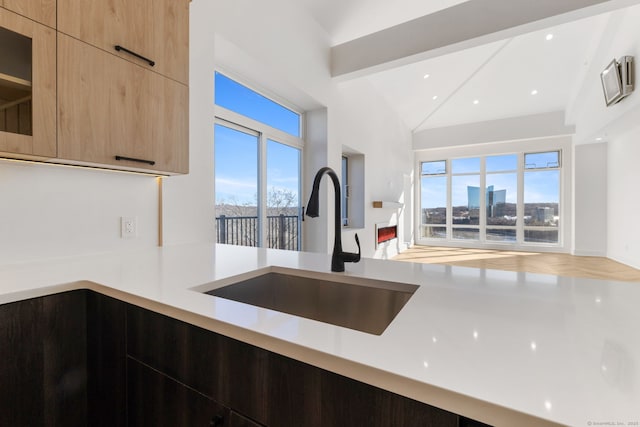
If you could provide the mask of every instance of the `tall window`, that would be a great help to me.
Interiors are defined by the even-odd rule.
[[[517,225],[518,157],[515,153],[510,155],[486,156],[486,240],[498,242],[517,242]]]
[[[479,240],[480,236],[479,230],[480,220],[481,199],[480,182],[480,158],[464,158],[451,160],[451,179],[452,230],[452,238],[463,240]]]
[[[559,201],[560,191],[560,152],[533,153],[525,154],[524,159],[524,241],[529,242],[554,243],[558,242],[559,211],[560,207]]]
[[[349,162],[348,157],[342,155],[341,166],[342,185],[341,192],[342,190],[341,210],[342,226],[349,226]]]
[[[422,238],[435,239],[443,239],[447,238],[447,232],[448,214],[447,203],[448,193],[446,160],[441,161],[423,162],[421,165],[421,221],[420,234]]]
[[[462,241],[521,244],[536,244],[557,245],[561,242],[559,237],[560,217],[561,151],[509,154],[430,161],[420,163],[421,182],[420,197],[420,229],[419,240]]]
[[[301,155],[303,144],[301,138],[301,115],[220,73],[215,73],[216,122],[215,127],[215,194],[217,242],[231,244],[294,250],[301,250]]]

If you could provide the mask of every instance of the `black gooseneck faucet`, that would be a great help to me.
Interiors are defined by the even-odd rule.
[[[334,241],[334,245],[331,264],[331,271],[338,272],[345,272],[344,262],[352,262],[356,263],[360,261],[361,255],[360,243],[357,233],[355,236],[355,240],[358,247],[358,253],[342,252],[341,229],[341,189],[339,180],[334,170],[328,167],[324,167],[319,170],[315,176],[311,195],[306,210],[306,215],[314,218],[319,216],[319,187],[322,176],[326,173],[331,178],[334,187],[335,201],[334,206],[335,210],[334,227],[335,225]]]

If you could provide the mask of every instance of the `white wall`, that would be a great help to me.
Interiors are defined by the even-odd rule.
[[[328,165],[339,171],[342,144],[347,143],[365,154],[366,166],[365,228],[359,232],[363,241],[363,255],[386,257],[398,252],[396,247],[375,253],[373,239],[374,222],[388,221],[393,213],[372,209],[371,200],[388,199],[398,201],[407,195],[412,167],[409,132],[367,84],[361,82],[339,87],[329,76],[329,38],[297,2],[289,0],[262,2],[243,0],[224,2],[205,0],[194,0],[191,4],[190,115],[190,175],[163,178],[163,236],[165,245],[214,241],[213,134],[213,73],[217,66],[231,71],[308,111],[327,111],[323,129],[314,129],[315,146],[306,151],[304,178],[306,189],[319,164]],[[0,264],[51,257],[156,247],[158,235],[158,184],[155,178],[130,174],[0,161]],[[311,235],[322,235],[323,240],[309,249],[326,252],[331,251],[333,220],[328,202],[318,222],[305,224]],[[129,240],[120,238],[120,216],[138,217],[138,238]],[[411,237],[403,215],[398,222],[405,227],[403,241]],[[351,236],[345,236],[345,250],[355,250]]]
[[[40,259],[114,251],[132,250],[157,246],[158,232],[158,184],[156,178],[146,176],[39,164],[0,161],[0,264]],[[120,239],[120,216],[137,217],[138,238],[133,239]]]
[[[461,146],[502,141],[524,140],[551,137],[562,135],[572,135],[575,131],[574,126],[565,125],[565,115],[563,110],[547,113],[472,123],[462,124],[461,125],[426,129],[415,133],[413,137],[413,150],[421,150],[441,147],[444,143],[448,147]]]
[[[190,83],[189,113],[189,175],[169,177],[163,180],[163,245],[170,245],[194,242],[215,242],[213,161],[214,111],[213,98],[215,65],[214,61],[215,35],[210,26],[210,17],[214,12],[213,1],[195,1],[191,2],[190,15]]]
[[[574,146],[574,187],[573,191],[574,199],[574,241],[573,254],[583,256],[607,256],[607,249],[607,161],[607,143],[595,143]]]
[[[576,98],[568,110],[568,117],[576,126],[575,142],[579,144],[592,142],[599,137],[606,143],[606,192],[597,186],[599,192],[591,191],[584,193],[585,203],[593,206],[606,197],[606,256],[640,269],[640,224],[636,219],[640,201],[636,184],[640,181],[640,168],[638,168],[640,131],[640,92],[636,81],[636,91],[619,103],[606,108],[601,88],[599,74],[612,59],[625,55],[633,55],[637,63],[640,59],[640,28],[637,24],[640,19],[640,6],[635,6],[621,11],[612,13],[585,78]],[[576,244],[580,241],[586,244],[593,236],[585,236],[580,234],[591,233],[588,226],[581,230],[576,230]],[[596,174],[602,174],[601,169],[594,165]],[[602,232],[598,231],[598,240],[602,239]],[[636,80],[638,75],[636,65]],[[583,179],[590,179],[583,175]],[[592,241],[589,246],[594,247]]]
[[[364,154],[366,175],[364,228],[343,232],[343,246],[345,251],[356,251],[352,234],[357,231],[361,239],[363,256],[390,257],[398,252],[397,244],[376,252],[374,238],[375,223],[389,221],[394,213],[372,208],[372,200],[401,200],[406,186],[411,195],[410,180],[412,166],[411,141],[409,131],[366,81],[337,84],[329,76],[329,38],[317,23],[299,3],[292,0],[215,2],[207,0],[193,0],[192,5],[192,41],[202,33],[215,39],[214,63],[209,62],[211,57],[191,57],[191,75],[192,97],[196,84],[201,91],[203,81],[213,74],[211,67],[216,67],[267,93],[307,111],[306,142],[303,177],[303,204],[307,201],[315,172],[322,166],[331,166],[339,175],[342,146],[347,145]],[[305,220],[304,250],[331,252],[333,244],[333,191],[328,184],[330,180],[325,177],[322,185],[320,218]],[[194,78],[195,68],[207,67],[207,72],[202,72],[197,83]],[[180,221],[178,214],[171,223],[165,222],[165,230],[169,230]],[[192,152],[201,143],[192,134],[191,142]],[[175,184],[175,193],[181,193],[188,185]],[[399,242],[410,240],[410,230],[404,230],[406,235]],[[399,220],[401,228],[406,226],[403,214]],[[189,189],[194,189],[195,181],[190,181]],[[212,155],[202,152],[212,162]],[[172,204],[171,199],[166,197],[165,203]],[[207,165],[206,174],[213,173]],[[192,98],[192,113],[195,106]],[[410,206],[410,195],[406,202]]]
[[[608,257],[636,268],[640,269],[640,224],[638,220],[640,209],[640,198],[638,189],[640,181],[640,169],[638,165],[640,157],[640,126],[609,141],[607,157],[608,169],[607,196],[607,249]]]
[[[340,84],[337,89],[337,94],[329,110],[330,138],[331,144],[338,147],[347,146],[364,155],[364,199],[365,221],[363,229],[348,229],[343,232],[343,248],[348,251],[355,251],[354,234],[358,232],[364,256],[380,258],[390,258],[406,247],[405,242],[411,241],[411,231],[406,229],[405,215],[411,215],[412,188],[405,185],[405,176],[411,176],[413,164],[413,154],[411,150],[411,133],[386,103],[375,91],[367,80],[361,79]],[[375,245],[375,223],[398,223],[400,237],[396,242],[384,244],[376,250]],[[402,210],[394,209],[373,209],[372,201],[389,201],[406,203]]]

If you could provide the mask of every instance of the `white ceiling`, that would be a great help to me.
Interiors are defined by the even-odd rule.
[[[468,1],[465,0],[319,0],[301,0],[303,4],[308,8],[317,21],[326,31],[334,46],[411,20]]]
[[[591,58],[597,47],[600,36],[609,18],[609,14],[605,13],[558,26],[384,71],[365,77],[413,131],[467,123],[565,110],[570,106],[583,80]],[[336,45],[463,2],[458,0],[302,0]],[[552,33],[554,39],[547,41],[546,35]],[[537,89],[536,96],[530,93]]]

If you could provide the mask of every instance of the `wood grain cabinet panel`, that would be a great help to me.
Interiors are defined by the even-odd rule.
[[[0,6],[3,6],[8,9],[48,26],[54,28],[56,27],[56,0],[0,0]]]
[[[0,426],[128,426],[298,427],[351,426],[396,427],[434,426],[443,427],[489,427],[457,415],[268,351],[123,302],[88,290],[77,290],[0,306]]]
[[[127,386],[126,375],[126,330],[125,326],[126,312],[126,304],[122,301],[86,290],[87,330],[87,370],[88,426],[95,427],[125,427],[127,422],[126,415],[126,390]]]
[[[185,84],[188,83],[188,31],[189,0],[104,0],[98,1],[76,0],[58,0],[58,30],[109,52],[113,52],[122,57]],[[117,44],[154,62],[153,67],[146,61],[122,50],[117,52],[113,49]]]
[[[127,309],[127,350],[130,356],[230,408],[232,417],[239,426],[261,425],[283,427],[360,426],[383,427],[406,427],[423,426],[458,427],[460,416],[443,410],[318,368],[147,310],[130,305]],[[162,351],[169,348],[173,351]]]
[[[30,78],[19,78],[0,71],[0,152],[42,158],[55,157],[57,152],[56,139],[56,37],[53,29],[0,7],[0,28],[24,37],[24,40],[31,40],[31,58],[27,52],[25,62],[30,60],[30,64],[20,64],[18,68],[30,68]],[[3,53],[2,61],[8,61],[11,56],[4,51],[9,46],[0,46]],[[4,63],[1,68],[14,68]],[[7,42],[1,39],[2,44]]]
[[[128,387],[127,391],[128,407],[128,426],[151,426],[158,427],[197,426],[207,427],[216,425],[216,421],[218,427],[228,426],[229,410],[208,397],[133,359],[129,358],[127,362],[127,375]]]
[[[112,165],[118,168],[176,173],[187,173],[188,166],[188,87],[158,74],[150,72],[139,66],[75,39],[60,33],[58,39],[58,142],[60,158],[90,165]]]
[[[84,291],[74,291],[2,305],[0,305],[0,360],[0,426],[87,426],[87,409],[86,308]]]

